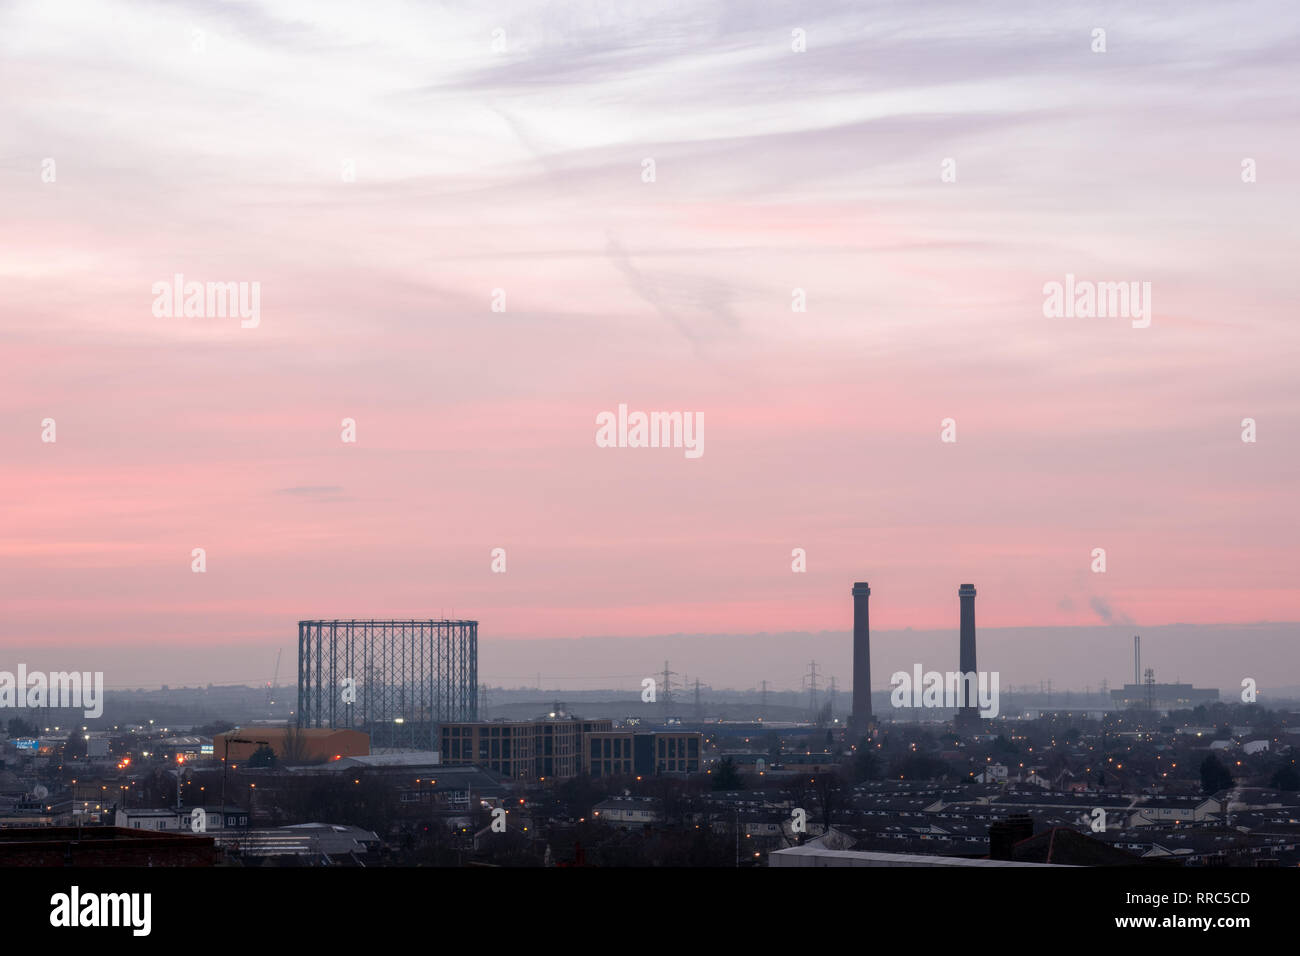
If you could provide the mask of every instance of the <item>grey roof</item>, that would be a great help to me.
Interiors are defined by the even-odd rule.
[[[369,846],[380,842],[377,834],[359,827],[319,823],[308,823],[275,828],[255,829],[216,837],[222,846],[231,846],[237,842],[241,853],[252,856],[280,856],[287,855],[310,856],[320,855],[335,856],[366,852]]]
[[[769,865],[821,866],[932,867],[996,867],[1057,866],[1056,864],[1041,864],[1015,861],[920,855],[916,854],[871,852],[846,850],[831,850],[816,846],[802,846],[774,851],[769,857]]]
[[[341,769],[423,767],[440,766],[442,756],[437,751],[408,751],[345,757],[330,764]]]
[[[658,806],[658,798],[634,796],[614,796],[597,803],[593,809],[598,810],[627,809],[651,809]]]

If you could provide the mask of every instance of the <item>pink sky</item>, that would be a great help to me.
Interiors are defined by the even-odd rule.
[[[870,580],[876,628],[954,628],[956,585],[977,583],[980,624],[992,627],[1297,621],[1298,406],[1295,296],[1298,142],[1293,63],[1299,14],[1290,3],[1104,5],[1025,16],[1001,4],[770,5],[735,17],[689,2],[652,14],[631,5],[513,6],[455,16],[408,4],[106,5],[90,14],[29,2],[4,7],[0,27],[0,648],[102,642],[288,645],[298,618],[459,616],[479,619],[484,639],[845,629],[852,581]],[[245,330],[237,318],[155,318],[151,285],[179,273],[198,281],[260,282],[261,325]],[[595,416],[618,407],[703,413],[706,451],[596,448]],[[1154,320],[1043,318],[1043,285],[1065,277],[1153,284]],[[1108,29],[1107,53],[1089,51],[1095,26]],[[357,444],[340,442],[341,419],[357,420]],[[807,549],[808,573],[790,572],[794,547]],[[495,547],[507,549],[508,573],[489,571]],[[194,547],[207,549],[207,573],[190,572]],[[942,419],[957,420],[957,443],[940,442]],[[807,30],[808,52],[790,51],[794,27]],[[1244,417],[1257,420],[1258,442],[1240,441]],[[43,418],[57,420],[57,443],[41,442]],[[806,289],[808,312],[791,312],[793,288]],[[1089,570],[1096,547],[1107,549],[1107,573]],[[944,158],[956,159],[957,182],[939,181]],[[1257,161],[1258,182],[1241,182],[1244,157]],[[506,290],[507,312],[491,312],[492,289]],[[643,158],[655,158],[657,181],[641,182]]]

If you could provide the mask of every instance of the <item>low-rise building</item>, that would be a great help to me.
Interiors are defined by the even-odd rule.
[[[1146,826],[1156,824],[1203,822],[1217,820],[1221,811],[1220,802],[1212,798],[1192,797],[1162,797],[1141,799],[1129,810],[1128,823],[1130,827]]]
[[[213,739],[214,757],[219,760],[228,758],[232,766],[244,765],[261,746],[268,746],[274,753],[279,764],[288,764],[321,762],[342,757],[366,755],[370,753],[369,736],[358,731],[347,729],[313,728],[298,728],[294,726],[268,726],[256,725],[215,735]]]
[[[832,772],[837,768],[840,759],[835,755],[828,752],[811,752],[809,753],[793,753],[781,755],[775,762],[781,769],[814,774]]]
[[[618,827],[629,828],[650,825],[661,821],[662,817],[657,800],[648,797],[626,796],[613,796],[594,806],[592,814],[594,818]]]
[[[114,824],[121,829],[161,832],[216,832],[247,827],[249,822],[248,810],[237,807],[226,807],[224,814],[219,807],[177,808],[142,808],[120,809],[116,811]],[[201,830],[195,831],[195,810],[201,811]]]

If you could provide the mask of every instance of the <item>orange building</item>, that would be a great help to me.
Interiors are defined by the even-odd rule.
[[[331,760],[337,757],[365,756],[370,754],[369,737],[362,732],[345,729],[311,728],[300,729],[293,726],[252,726],[214,735],[214,754],[219,761],[227,755],[226,744],[229,737],[229,761],[236,766],[245,763],[263,742],[273,750],[279,764],[314,763]]]

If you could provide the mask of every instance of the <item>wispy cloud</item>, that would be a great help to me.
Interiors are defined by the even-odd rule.
[[[1133,620],[1126,614],[1114,610],[1107,599],[1094,595],[1089,598],[1089,605],[1097,616],[1099,620],[1106,624],[1115,624],[1127,626],[1134,624]]]
[[[9,506],[0,574],[20,600],[6,605],[0,639],[55,639],[105,617],[132,638],[208,632],[215,607],[236,634],[270,636],[301,614],[420,613],[445,605],[482,618],[485,636],[842,629],[841,582],[870,578],[879,627],[949,627],[956,583],[976,581],[984,625],[1292,620],[1296,610],[1294,477],[1300,465],[1293,257],[1300,130],[1293,88],[1300,8],[1289,2],[1032,5],[1011,2],[541,3],[445,6],[388,1],[107,2],[94,8],[27,1],[0,5],[0,299],[0,476]],[[697,462],[596,450],[592,417],[625,401],[638,408],[697,409],[708,419],[709,453]],[[1153,281],[1156,315],[1151,328],[1042,318],[1042,284],[1065,276]],[[259,281],[262,324],[151,315],[150,286],[179,272],[198,281]],[[1094,542],[1112,550],[1106,598],[1079,596]],[[207,548],[210,575],[188,574],[193,547]],[[508,576],[488,571],[493,547],[510,551]],[[1097,534],[1123,527],[1152,554]],[[808,549],[808,575],[789,572],[791,548]],[[39,442],[43,418],[58,420],[58,444]],[[1258,444],[1238,439],[1245,416],[1259,421]],[[956,419],[958,443],[940,444],[940,421]],[[1107,54],[1088,49],[1096,26],[1108,30]],[[1258,183],[1240,181],[1243,158],[1258,161]],[[342,419],[357,421],[357,443],[340,442]],[[806,30],[807,53],[790,49],[793,29]]]

